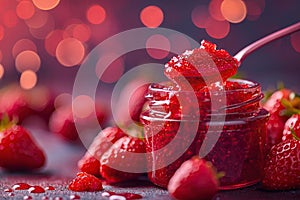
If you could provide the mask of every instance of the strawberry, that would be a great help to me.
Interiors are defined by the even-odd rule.
[[[207,162],[203,159],[197,156],[195,156],[190,159],[186,161],[177,169],[175,173],[170,180],[168,186],[168,190],[171,196],[177,199],[204,200],[208,200],[212,199],[215,194],[217,193],[219,184],[218,177],[219,176],[216,172],[212,166],[210,162]]]
[[[83,191],[91,192],[100,191],[103,189],[101,180],[94,176],[90,174],[83,172],[78,172],[75,179],[72,180],[69,184],[68,189],[73,191],[80,192],[85,192]]]
[[[49,121],[49,127],[50,131],[58,134],[64,139],[67,141],[78,141],[79,138],[75,123],[75,120],[77,120],[76,123],[89,128],[93,128],[89,126],[89,119],[91,115],[81,119],[75,119],[73,115],[72,106],[70,105],[63,105],[65,106],[58,107],[52,114]],[[100,106],[96,106],[96,111],[97,119],[101,126],[105,123],[107,118],[106,113]]]
[[[103,178],[105,178],[108,183],[115,183],[135,179],[139,177],[141,173],[132,172],[132,169],[137,169],[135,168],[142,169],[140,168],[146,169],[146,156],[142,155],[142,156],[134,157],[131,153],[146,153],[145,147],[145,143],[141,139],[129,136],[125,136],[121,138],[115,143],[114,143],[110,149],[104,153],[100,160],[100,173]],[[124,171],[121,171],[117,169],[118,166],[123,167]],[[130,172],[126,171],[125,170],[130,170]]]
[[[134,91],[129,100],[129,113],[131,118],[136,122],[140,122],[140,115],[143,110],[144,106],[147,101],[147,100],[145,97],[147,93],[149,85],[150,84],[145,84]]]
[[[42,86],[37,86],[30,90],[23,90],[20,86],[16,85],[10,85],[3,88],[0,92],[0,113],[7,113],[10,118],[17,118],[20,123],[24,121],[28,116],[35,115],[39,116],[47,121],[49,119],[50,115],[54,109],[52,94],[50,90],[46,87]]]
[[[30,115],[31,115],[35,112],[29,107],[28,103],[27,98],[23,90],[19,86],[15,85],[9,85],[1,90],[0,93],[0,113],[4,114],[5,112],[9,117],[10,118],[17,118],[20,123],[23,122],[24,119]]]
[[[31,135],[26,129],[21,126],[17,125],[13,122],[9,121],[8,117],[4,116],[1,122],[0,129],[0,166],[5,169],[9,171],[28,171],[40,168],[44,166],[46,158],[44,153],[41,148],[37,145],[35,141],[31,136]]]
[[[267,157],[266,162],[264,169],[264,176],[262,182],[264,188],[270,190],[279,190],[300,189],[300,141],[296,137],[291,139],[287,139],[273,146],[270,152]]]
[[[284,127],[283,135],[282,140],[291,139],[293,138],[292,131],[294,131],[296,136],[299,138],[300,138],[300,114],[295,114],[287,120]]]
[[[268,111],[269,111],[270,115],[269,121],[268,121],[266,126],[267,128],[266,147],[266,151],[269,152],[269,151],[273,145],[278,144],[282,139],[285,122],[288,120],[291,115],[295,113],[296,109],[300,104],[298,96],[290,90],[286,89],[280,89],[272,94],[270,97],[265,103],[263,107]]]
[[[78,135],[74,121],[73,117],[72,108],[71,106],[63,106],[65,107],[61,107],[55,110],[52,114],[49,121],[49,128],[51,132],[59,134],[62,138],[68,141],[75,141],[78,139]]]
[[[115,143],[117,140],[126,135],[120,128],[116,127],[108,127],[100,132],[95,138],[90,146],[88,150],[83,157],[79,160],[78,165],[79,170],[96,176],[100,176],[100,171],[99,173],[100,165],[100,161],[99,161],[102,155],[111,147],[112,143]]]

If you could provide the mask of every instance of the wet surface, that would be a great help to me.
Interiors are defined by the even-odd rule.
[[[53,133],[38,129],[33,129],[29,127],[40,145],[45,149],[48,158],[46,167],[39,172],[27,174],[9,173],[0,170],[0,199],[15,199],[19,200],[30,199],[99,199],[109,199],[105,193],[113,193],[122,194],[129,193],[141,195],[145,199],[151,199],[166,200],[171,199],[167,191],[152,184],[144,177],[144,179],[138,181],[125,183],[112,186],[104,184],[103,186],[104,190],[99,192],[74,192],[67,189],[69,182],[75,177],[77,170],[77,162],[85,152],[85,148],[77,144],[69,144],[57,137],[53,137]],[[259,184],[254,186],[242,189],[227,191],[221,191],[215,196],[214,200],[238,200],[242,199],[275,200],[300,200],[300,190],[272,192],[262,190]],[[30,193],[29,189],[15,190],[13,186],[22,183],[26,183],[32,186],[41,186],[46,191],[39,193]]]

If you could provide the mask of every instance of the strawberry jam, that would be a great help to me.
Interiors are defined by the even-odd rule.
[[[259,84],[251,81],[235,79],[229,79],[221,84],[217,82],[208,86],[194,87],[200,83],[196,83],[193,87],[193,91],[183,88],[176,84],[170,82],[159,84],[152,84],[146,97],[149,102],[149,109],[141,115],[141,119],[145,127],[145,139],[148,155],[148,162],[150,170],[148,176],[153,183],[166,188],[169,180],[182,163],[195,155],[199,155],[212,163],[218,171],[226,173],[220,180],[221,189],[230,189],[239,188],[251,185],[260,181],[261,177],[260,173],[263,165],[263,147],[265,136],[266,121],[268,118],[269,113],[260,107],[260,101],[263,97]]]
[[[187,89],[191,86],[194,90],[198,90],[209,83],[225,81],[236,73],[238,66],[238,61],[234,58],[226,51],[223,49],[217,50],[216,45],[207,41],[203,40],[200,47],[192,50],[186,50],[183,54],[173,57],[165,66],[165,74],[169,79],[174,81],[179,86],[183,89]]]

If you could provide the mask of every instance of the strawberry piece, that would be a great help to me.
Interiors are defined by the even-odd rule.
[[[283,136],[282,139],[283,141],[288,139],[292,139],[293,137],[292,131],[294,131],[296,135],[296,137],[300,138],[300,114],[295,114],[287,120],[284,126]]]
[[[22,127],[11,122],[4,117],[1,122],[0,129],[0,166],[5,169],[9,171],[27,171],[37,169],[42,167],[45,163],[46,158],[44,153],[40,147],[36,143],[27,130]]]
[[[171,196],[177,199],[204,200],[208,200],[212,199],[217,192],[219,183],[217,175],[211,164],[197,156],[190,158],[190,160],[185,161],[177,170],[170,180],[168,186],[168,190]]]
[[[292,139],[288,139],[277,144],[273,146],[270,152],[267,157],[266,162],[264,169],[264,176],[262,182],[264,188],[270,190],[279,190],[300,189],[300,141],[294,138]]]
[[[216,45],[207,41],[203,40],[200,47],[191,51],[189,50],[180,55],[173,57],[165,66],[165,75],[172,80],[173,80],[180,86],[185,89],[188,89],[184,86],[186,85],[185,78],[193,88],[193,89],[198,90],[205,86],[208,80],[213,82],[220,81],[219,79],[220,75],[223,82],[235,74],[237,70],[238,66],[238,61],[234,58],[226,51],[222,49],[220,50],[216,50]]]
[[[121,166],[127,169],[132,169],[138,166],[146,168],[146,157],[134,157],[126,152],[135,153],[146,153],[145,144],[141,139],[133,137],[125,136],[117,141],[109,150],[104,153],[100,160],[100,173],[103,178],[105,178],[108,183],[114,183],[121,182],[138,178],[142,174],[138,173],[134,173],[130,172],[120,171],[111,167],[112,166]]]
[[[79,160],[78,165],[79,170],[96,176],[100,176],[100,171],[99,173],[100,165],[100,161],[99,161],[101,157],[112,145],[113,142],[114,144],[117,140],[126,135],[120,128],[116,127],[108,127],[100,132],[95,138],[90,146],[88,150],[83,157]]]
[[[73,191],[80,192],[85,192],[83,191],[91,192],[100,191],[103,189],[101,180],[94,176],[90,174],[83,172],[79,172],[78,174],[77,172],[76,178],[72,180],[69,184],[68,189]]]

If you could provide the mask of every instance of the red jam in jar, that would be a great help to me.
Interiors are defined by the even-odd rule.
[[[260,107],[260,101],[263,97],[259,83],[238,79],[229,79],[220,86],[217,83],[213,86],[205,86],[196,91],[191,91],[179,89],[175,84],[170,82],[159,84],[152,84],[149,88],[147,96],[149,103],[149,107],[147,111],[143,113],[141,117],[145,130],[145,134],[146,148],[149,153],[148,164],[151,171],[147,174],[153,183],[162,187],[167,187],[169,180],[182,163],[195,155],[199,155],[212,163],[219,172],[224,172],[225,175],[220,179],[220,189],[232,189],[244,187],[257,183],[261,178],[261,171],[263,164],[263,152],[266,128],[266,122],[270,113]]]

